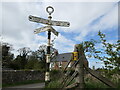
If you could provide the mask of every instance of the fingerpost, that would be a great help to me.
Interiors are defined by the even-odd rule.
[[[46,61],[46,65],[45,80],[45,86],[47,86],[50,81],[50,72],[49,68],[50,64],[50,60],[51,58],[50,57],[51,53],[50,55],[51,50],[50,52],[51,45],[51,41],[50,43],[51,39],[51,31],[54,35],[58,36],[59,32],[58,32],[51,26],[58,26],[69,27],[70,25],[70,23],[69,22],[61,21],[57,21],[51,20],[52,18],[51,14],[54,12],[54,8],[50,6],[49,5],[46,9],[46,10],[48,13],[49,14],[48,19],[44,19],[39,17],[37,17],[30,15],[29,17],[29,21],[35,22],[38,23],[46,24],[48,25],[34,30],[34,33],[37,34],[43,32],[48,31],[48,37],[47,50]]]

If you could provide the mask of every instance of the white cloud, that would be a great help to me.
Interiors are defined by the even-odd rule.
[[[95,67],[95,69],[104,67],[104,65],[105,67],[104,62],[98,60],[92,59],[88,59],[89,63],[89,67],[92,68],[93,68],[94,65]]]
[[[104,17],[102,19],[100,22],[100,25],[102,29],[112,28],[113,27],[117,27],[118,25],[118,5],[114,6],[116,7],[113,7],[111,11]]]
[[[106,12],[110,12],[99,22],[101,25],[105,23],[106,25],[105,29],[106,28],[110,26],[108,25],[112,26],[116,25],[115,21],[116,23],[117,18],[114,19],[114,21],[106,22],[107,19],[107,21],[112,17],[116,17],[116,9],[113,9],[113,7],[114,3],[107,3],[99,2],[101,3],[81,2],[59,2],[61,3],[53,2],[48,2],[45,0],[44,0],[45,2],[36,1],[32,3],[33,2],[19,2],[15,1],[18,3],[6,2],[2,3],[2,19],[1,17],[2,21],[3,38],[5,38],[3,40],[14,45],[15,49],[17,49],[21,47],[27,46],[31,48],[33,50],[37,49],[40,44],[46,44],[47,40],[47,39],[46,35],[40,35],[40,36],[33,34],[33,30],[39,27],[40,26],[33,22],[31,22],[28,20],[28,16],[31,15],[39,16],[45,18],[47,18],[47,13],[45,10],[47,6],[51,5],[54,7],[55,11],[52,15],[54,21],[55,20],[69,21],[71,25],[69,26],[71,27],[53,27],[59,32],[65,32],[67,33],[72,32],[77,33],[80,35],[75,37],[76,40],[81,41],[87,36],[89,32],[93,31],[99,28],[99,25],[89,26],[89,22],[90,23],[95,19],[96,19],[102,15],[106,14]],[[73,51],[74,44],[77,42],[71,40],[71,38],[65,38],[67,37],[60,34],[55,41],[55,47],[61,52],[69,52]],[[54,37],[53,34],[52,37]]]
[[[3,23],[2,27],[3,33],[2,32],[3,37],[3,41],[5,41],[9,43],[13,44],[13,46],[17,48],[14,49],[17,49],[21,47],[27,46],[32,48],[33,49],[38,48],[36,47],[38,43],[35,43],[36,39],[38,42],[38,36],[37,39],[33,33],[34,28],[35,29],[33,26],[33,22],[32,24],[28,19],[28,17],[29,15],[34,13],[34,15],[39,15],[38,9],[38,5],[37,5],[34,3],[12,3],[8,2],[6,3],[2,3],[2,25]],[[41,9],[42,7],[40,4],[39,8]],[[41,35],[40,38],[42,38]],[[43,40],[42,42],[44,42]]]
[[[65,52],[63,53],[68,52],[73,52],[73,48],[75,44],[75,42],[71,40],[66,38],[62,35],[61,34],[57,37],[59,38],[56,38],[55,43],[55,49],[56,47],[59,51],[60,52]]]
[[[113,30],[111,28],[119,26],[118,25],[118,8],[117,4],[115,5],[111,5],[113,6],[109,7],[109,9],[103,13],[100,12],[100,14],[98,11],[99,15],[98,14],[99,17],[94,17],[96,18],[93,17],[94,18],[90,21],[94,23],[92,26],[91,23],[87,24],[86,24],[85,28],[84,26],[82,30],[84,30],[80,32],[80,35],[75,37],[76,40],[80,41],[84,40],[87,35],[91,36],[90,35],[89,33],[94,32],[98,32],[99,30],[103,31],[108,30]],[[96,19],[98,19],[98,18],[100,19],[95,21],[95,24],[93,21]],[[103,9],[104,8],[100,9],[103,10]],[[99,11],[99,9],[97,10]]]
[[[69,31],[67,29],[66,32],[68,31],[69,32],[71,31],[71,32],[75,30],[77,30],[76,33],[81,32],[82,29],[88,24],[96,18],[97,18],[102,15],[109,11],[112,8],[113,4],[114,3],[93,3],[89,2],[85,3],[83,2],[77,3],[73,2],[75,3],[67,2],[69,3],[62,2],[64,3],[60,2],[62,3],[45,3],[45,7],[49,5],[51,5],[55,8],[55,12],[53,14],[53,19],[60,20],[65,20],[70,22],[70,24],[71,24],[69,29],[70,29]]]
[[[48,2],[118,2],[120,0],[0,0],[3,2],[39,2],[43,1]]]

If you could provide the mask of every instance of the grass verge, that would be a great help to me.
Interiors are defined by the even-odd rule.
[[[91,82],[86,82],[85,84],[85,88],[109,88],[109,87],[102,83],[98,82],[99,83]]]
[[[48,86],[44,87],[47,88],[60,88],[60,82],[56,80],[55,81],[51,81]]]

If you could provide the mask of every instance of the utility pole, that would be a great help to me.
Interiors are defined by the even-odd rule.
[[[50,6],[49,5],[46,9],[46,10],[48,13],[49,14],[48,19],[44,19],[39,17],[37,17],[30,15],[29,17],[29,21],[40,23],[45,24],[46,24],[48,25],[34,30],[34,33],[37,34],[43,32],[48,31],[48,38],[47,49],[46,62],[46,66],[45,81],[45,86],[47,86],[50,81],[50,72],[49,68],[50,64],[50,53],[51,41],[50,43],[51,39],[51,31],[54,35],[58,36],[59,33],[51,26],[58,26],[69,27],[70,25],[70,23],[69,22],[61,21],[57,21],[51,20],[52,18],[51,14],[54,12],[54,8]]]

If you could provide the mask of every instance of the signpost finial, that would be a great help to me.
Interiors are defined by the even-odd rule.
[[[50,15],[54,12],[54,8],[52,6],[48,6],[46,9],[46,10],[49,14]]]

